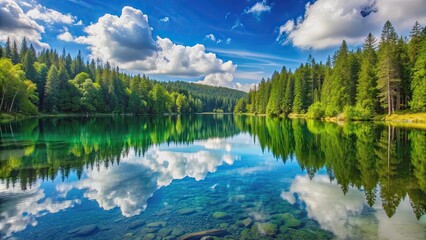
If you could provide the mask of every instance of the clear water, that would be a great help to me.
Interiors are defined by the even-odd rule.
[[[133,117],[70,118],[53,118],[23,121],[0,125],[0,237],[14,239],[177,239],[187,234],[207,230],[221,229],[220,237],[231,239],[426,239],[426,131],[365,123],[339,125],[332,123],[296,120],[284,120],[226,115],[192,115],[151,118]]]

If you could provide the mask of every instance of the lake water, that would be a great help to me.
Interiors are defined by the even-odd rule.
[[[426,239],[426,130],[404,129],[370,123],[335,124],[315,121],[283,120],[255,117],[241,117],[229,115],[188,115],[151,118],[147,117],[52,118],[27,120],[0,125],[0,238],[19,239],[177,239],[187,234],[207,230],[217,230],[209,234],[233,239]]]

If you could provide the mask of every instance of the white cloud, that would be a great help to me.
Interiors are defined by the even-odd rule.
[[[214,42],[216,42],[216,38],[215,35],[211,34],[209,34],[205,36],[205,38]]]
[[[87,35],[75,38],[75,42],[88,45],[92,58],[98,58],[102,59],[129,71],[142,72],[149,74],[159,74],[175,76],[192,77],[208,77],[213,74],[220,74],[225,75],[229,79],[236,70],[236,66],[230,61],[225,62],[217,57],[214,53],[206,52],[204,45],[198,44],[191,46],[184,46],[173,43],[170,39],[158,37],[154,40],[152,36],[152,29],[148,23],[148,16],[143,14],[140,10],[129,7],[124,7],[120,16],[116,16],[108,14],[103,16],[96,22],[85,28]]]
[[[227,44],[231,44],[232,40],[232,39],[228,37],[229,38],[227,38],[225,43]]]
[[[165,23],[170,21],[169,17],[165,17],[161,19],[160,18],[160,22],[161,22]]]
[[[47,8],[46,7],[39,4],[37,4],[34,8],[27,12],[26,15],[32,19],[36,20],[40,20],[43,21],[48,24],[53,24],[57,23],[64,24],[72,24],[76,21],[76,17],[71,15],[72,14],[63,14],[55,10]]]
[[[223,42],[224,40],[216,38],[216,36],[215,35],[211,33],[212,34],[207,34],[205,37],[205,39],[215,42],[217,44],[219,44]],[[227,44],[229,44],[231,40],[229,37],[225,42]]]
[[[236,29],[237,28],[245,26],[241,23],[241,22],[239,18],[239,16],[235,21],[231,29],[232,30]]]
[[[76,23],[72,25],[76,26],[82,26],[83,24],[82,20],[80,20]]]
[[[0,0],[0,41],[5,42],[9,36],[12,40],[21,41],[25,37],[28,41],[32,43],[38,48],[47,48],[50,46],[46,43],[41,42],[41,34],[45,31],[44,27],[38,24],[33,20],[28,17],[17,3],[11,0]]]
[[[57,36],[57,39],[67,42],[72,42],[74,41],[74,37],[67,31],[66,31],[62,33]]]
[[[408,0],[404,1],[396,0],[349,0],[345,1],[335,0],[318,0],[311,4],[307,3],[304,16],[297,20],[291,19],[279,28],[277,40],[284,44],[291,42],[295,46],[302,48],[322,49],[340,45],[344,38],[350,44],[361,44],[369,32],[378,36],[384,24],[387,20],[391,21],[400,33],[408,33],[417,19],[422,25],[426,24],[426,5],[424,0]]]
[[[382,207],[382,203],[380,197],[373,206],[374,212],[368,207],[363,192],[355,188],[349,188],[348,192],[344,195],[339,185],[335,182],[330,183],[329,177],[324,175],[319,175],[310,180],[308,176],[297,176],[291,184],[289,192],[282,192],[281,197],[291,204],[296,204],[296,194],[298,200],[304,202],[309,218],[315,219],[323,229],[333,232],[339,239],[350,239],[354,238],[367,239],[424,239],[425,235],[424,228],[417,220],[415,215],[412,210],[408,197],[401,203],[393,217],[389,219]]]
[[[219,86],[224,87],[231,88],[247,92],[256,85],[254,84],[243,84],[234,82],[233,79],[234,79],[233,74],[227,73],[216,73],[212,74],[208,74],[202,81],[198,81],[197,83],[202,84],[214,86]]]
[[[268,1],[264,0],[261,2],[257,2],[251,7],[245,10],[245,13],[252,14],[257,17],[260,17],[261,14],[265,12],[270,12],[271,10],[271,6],[267,4],[267,2]]]

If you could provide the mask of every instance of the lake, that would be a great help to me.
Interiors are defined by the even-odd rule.
[[[179,116],[149,117],[112,116],[106,117],[78,117],[31,119],[0,125],[0,238],[21,239],[170,239],[182,238],[197,239],[204,234],[185,235],[207,230],[214,230],[204,235],[214,235],[230,239],[426,239],[426,131],[393,127],[369,122],[340,124],[300,120],[283,120],[261,117],[250,117],[227,115],[183,115]]]

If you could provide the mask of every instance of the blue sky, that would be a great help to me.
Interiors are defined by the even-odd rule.
[[[426,22],[426,7],[425,0],[409,0],[405,1],[393,0],[318,0],[314,1],[298,0],[169,0],[138,0],[116,1],[86,0],[0,0],[0,41],[5,41],[6,35],[19,40],[24,35],[39,48],[48,47],[60,50],[64,48],[74,54],[80,49],[87,58],[98,58],[112,63],[131,73],[146,73],[156,79],[193,81],[213,85],[218,85],[245,90],[257,83],[264,77],[269,77],[275,70],[279,71],[284,66],[293,70],[308,58],[311,53],[319,61],[324,61],[328,55],[333,53],[344,38],[354,48],[361,46],[364,38],[370,32],[379,37],[381,28],[387,19],[391,20],[399,33],[407,35],[416,20],[425,26]]]

